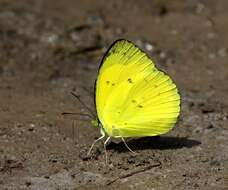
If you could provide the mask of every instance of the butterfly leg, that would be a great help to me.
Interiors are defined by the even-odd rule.
[[[108,158],[106,148],[106,146],[111,137],[109,137],[105,140],[104,144],[105,156],[106,160],[106,164],[108,164]]]
[[[87,156],[90,155],[91,151],[92,150],[94,145],[99,141],[105,137],[105,134],[103,130],[101,128],[100,132],[101,130],[101,136],[97,139],[94,141],[89,150],[87,154]]]
[[[121,137],[121,138],[124,143],[124,144],[128,150],[134,154],[138,154],[132,150],[127,144],[123,137]]]

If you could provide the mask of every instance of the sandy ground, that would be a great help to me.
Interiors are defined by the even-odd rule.
[[[228,65],[227,61],[228,41],[228,0],[217,1],[211,0],[165,0],[143,1],[132,0],[126,1],[118,0],[104,1],[48,0],[22,0],[18,1],[8,0],[0,0],[0,189],[15,190],[31,190],[116,189],[158,190],[169,189],[228,189],[228,100]],[[125,147],[123,143],[109,143],[108,148],[109,165],[105,165],[105,156],[102,143],[98,144],[94,150],[92,156],[88,158],[86,153],[92,142],[100,135],[98,129],[91,127],[89,119],[61,115],[63,111],[80,112],[85,112],[78,102],[69,94],[72,90],[80,94],[84,102],[94,110],[93,96],[93,87],[100,61],[105,51],[112,42],[119,38],[126,38],[136,43],[154,59],[158,67],[168,73],[173,78],[180,90],[182,97],[182,112],[178,123],[172,131],[159,137],[144,138],[129,140],[128,145],[139,154],[133,156]]]

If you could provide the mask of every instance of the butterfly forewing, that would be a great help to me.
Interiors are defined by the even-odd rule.
[[[180,98],[176,86],[168,76],[156,68],[151,59],[131,42],[124,40],[118,40],[113,44],[104,57],[99,72],[96,84],[96,106],[99,119],[102,124],[104,129],[109,136],[118,137],[131,137],[152,136],[165,133],[172,128],[176,121],[180,111]]]

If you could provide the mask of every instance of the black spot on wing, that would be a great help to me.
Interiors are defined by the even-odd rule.
[[[131,78],[128,78],[127,81],[132,84],[133,82]]]

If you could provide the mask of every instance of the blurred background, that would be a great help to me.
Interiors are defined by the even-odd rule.
[[[227,83],[228,77],[227,49],[228,39],[228,1],[224,0],[217,1],[211,0],[130,0],[126,1],[84,0],[56,0],[22,0],[18,1],[8,0],[0,0],[0,189],[41,189],[45,190],[66,189],[198,189],[228,189],[228,121],[228,87]],[[74,90],[88,106],[95,111],[93,90],[99,64],[106,50],[113,41],[120,38],[125,38],[132,41],[145,51],[154,61],[158,68],[168,73],[177,85],[182,96],[182,112],[178,123],[172,131],[163,136],[131,140],[127,144],[139,154],[133,156],[122,143],[109,143],[108,148],[109,165],[105,165],[105,159],[102,143],[96,146],[91,157],[85,155],[92,142],[99,136],[99,130],[92,127],[88,118],[82,117],[62,116],[61,113],[66,111],[85,113],[82,106],[69,93]]]

